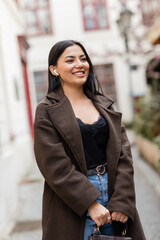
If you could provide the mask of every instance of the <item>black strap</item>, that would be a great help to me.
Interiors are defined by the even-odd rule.
[[[125,237],[127,233],[128,227],[126,222],[124,225],[124,230],[122,232],[121,236]],[[100,231],[98,225],[97,227],[97,223],[96,225],[95,223],[94,234],[100,234]]]

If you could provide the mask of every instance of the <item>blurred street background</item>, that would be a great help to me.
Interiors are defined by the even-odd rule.
[[[35,163],[33,148],[33,125],[36,106],[46,94],[48,83],[48,52],[57,41],[68,39],[78,40],[84,45],[93,63],[99,80],[105,94],[109,95],[115,101],[114,108],[123,113],[123,120],[131,143],[135,169],[135,182],[138,208],[147,240],[160,240],[160,232],[159,228],[160,220],[160,0],[55,0],[0,0],[0,7],[0,240],[41,240],[41,209],[43,185],[43,179]]]

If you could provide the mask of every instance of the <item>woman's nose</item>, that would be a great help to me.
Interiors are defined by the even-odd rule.
[[[83,63],[79,60],[77,60],[76,63],[75,67],[79,67],[77,68],[82,67],[83,67]]]

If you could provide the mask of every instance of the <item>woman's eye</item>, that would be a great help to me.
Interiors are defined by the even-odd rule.
[[[81,61],[87,61],[87,58],[82,58]]]
[[[68,63],[73,62],[72,58],[71,60],[67,60],[66,62],[70,62]]]
[[[74,60],[72,59],[70,59],[65,62],[70,63],[74,62]],[[87,58],[83,58],[79,60],[82,61],[84,62],[87,61]]]

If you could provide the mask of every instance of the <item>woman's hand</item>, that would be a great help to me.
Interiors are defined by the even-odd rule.
[[[88,211],[90,215],[90,216],[95,223],[96,223],[98,227],[100,226],[108,223],[111,222],[111,216],[109,211],[104,206],[100,204],[96,201],[92,203],[88,209]]]
[[[120,212],[113,212],[112,215],[112,220],[114,221],[118,221],[124,223],[126,223],[128,219],[128,217],[124,214]]]

